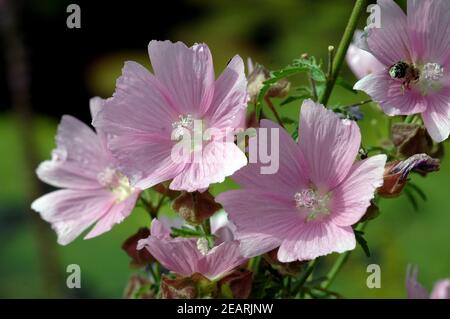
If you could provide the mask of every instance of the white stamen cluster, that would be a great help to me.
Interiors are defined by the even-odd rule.
[[[182,137],[186,129],[189,130],[193,129],[194,120],[193,116],[189,114],[185,115],[179,115],[179,121],[172,123],[173,133],[174,139],[178,140]]]
[[[316,191],[314,189],[308,188],[295,193],[294,198],[296,207],[302,212],[307,214],[305,221],[308,222],[316,219],[330,214],[330,210],[328,206],[330,197],[329,193],[325,194],[320,194]]]
[[[97,179],[99,183],[114,194],[117,202],[121,202],[129,197],[133,193],[134,189],[130,184],[128,178],[122,174],[116,169],[111,167],[107,167],[97,175]]]
[[[444,67],[441,65],[437,63],[428,63],[423,66],[421,73],[421,74],[426,80],[431,81],[438,81],[443,78],[444,74]]]
[[[209,247],[208,240],[206,238],[202,237],[197,240],[197,248],[200,253],[205,256],[206,255],[207,255],[209,251]]]

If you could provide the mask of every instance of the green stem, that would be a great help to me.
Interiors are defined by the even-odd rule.
[[[312,273],[318,262],[318,258],[317,258],[312,261],[309,264],[307,268],[302,274],[298,281],[297,281],[295,285],[291,291],[297,294],[297,292],[305,283],[308,279]]]
[[[312,93],[313,97],[312,95],[314,101],[318,101],[318,97],[316,84],[314,79],[312,77],[311,73],[309,73],[309,79]]]
[[[160,286],[161,278],[161,272],[159,263],[156,262],[155,265],[155,270],[156,282],[158,287]]]
[[[323,282],[324,283],[320,286],[324,289],[328,289],[331,284],[334,280],[337,274],[346,262],[348,259],[352,251],[347,251],[347,252],[340,254],[338,258],[329,272],[327,276],[327,280]]]
[[[370,99],[362,101],[360,101],[360,102],[349,105],[344,106],[344,108],[351,108],[356,106],[360,106],[371,103],[373,101]]]
[[[146,211],[147,211],[151,218],[156,217],[154,214],[154,208],[151,202],[152,201],[147,200],[143,194],[144,193],[142,193],[139,198],[143,205]]]
[[[352,40],[354,32],[357,26],[357,23],[361,15],[365,8],[366,0],[356,0],[354,7],[337,50],[334,59],[330,75],[327,80],[326,86],[323,94],[320,99],[320,103],[324,105],[327,104],[336,81],[338,75],[344,60],[347,50]]]
[[[248,269],[253,272],[253,277],[255,277],[258,272],[260,263],[261,261],[261,256],[257,256],[252,258],[251,258],[249,262]]]
[[[329,287],[335,279],[337,275],[348,259],[353,250],[349,250],[344,253],[340,254],[327,275],[327,279],[322,283],[321,288],[324,289],[328,289]],[[355,229],[362,232],[367,224],[367,222],[359,224]]]

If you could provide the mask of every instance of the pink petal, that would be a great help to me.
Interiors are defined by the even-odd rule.
[[[202,151],[196,153],[196,159],[191,163],[187,164],[185,170],[175,177],[171,183],[169,188],[176,190],[184,190],[190,192],[198,190],[206,189],[210,184],[223,182],[226,176],[230,176],[239,169],[247,164],[247,159],[245,155],[234,143],[228,142],[211,142],[203,146]]]
[[[214,96],[210,108],[205,116],[210,119],[208,121],[210,127],[219,128],[219,129],[234,128],[239,127],[239,122],[245,115],[247,107],[247,83],[245,75],[244,66],[243,62],[240,56],[235,56],[228,64],[226,68],[215,82]]]
[[[402,81],[397,81],[392,79],[387,71],[383,70],[369,75],[358,81],[354,86],[354,90],[362,90],[381,106],[384,112],[389,115],[407,115],[420,113],[426,110],[427,105],[425,100],[421,93],[413,88],[409,89],[402,89]]]
[[[235,268],[239,266],[245,262],[246,258],[242,257],[239,250],[239,241],[231,241],[229,242],[225,242],[215,247],[207,253],[207,255],[202,258],[199,263],[199,272],[203,274],[206,277],[211,280],[216,280],[224,276]]]
[[[198,271],[198,262],[203,257],[197,249],[196,239],[177,238],[173,240],[163,240],[150,236],[149,238],[139,241],[138,247],[144,246],[165,268],[182,276],[189,276]]]
[[[210,219],[210,223],[211,233],[216,236],[215,245],[218,245],[224,242],[229,241],[233,241],[235,236],[236,229],[235,225],[228,220],[228,216],[226,212],[222,209],[213,215]]]
[[[450,299],[450,281],[449,279],[445,279],[437,282],[435,284],[431,293],[430,299]]]
[[[151,235],[161,239],[171,239],[171,235],[170,237],[172,227],[177,228],[179,228],[186,225],[186,222],[180,217],[178,217],[178,215],[174,218],[169,217],[165,215],[161,215],[157,219],[153,219],[151,226]]]
[[[439,94],[432,95],[427,97],[428,106],[426,110],[422,115],[424,122],[428,132],[433,139],[437,142],[441,142],[447,139],[449,135],[450,131],[450,89],[446,89],[446,90]]]
[[[356,244],[354,233],[352,227],[340,227],[329,222],[313,221],[296,228],[286,235],[286,239],[284,239],[278,251],[278,260],[282,262],[291,262],[297,260],[310,260],[335,252],[340,253],[354,249]]]
[[[409,42],[406,17],[405,13],[402,10],[393,0],[377,0],[380,10],[380,28],[373,27],[369,29],[369,33],[367,39],[367,43],[371,53],[382,63],[388,67],[400,61],[411,61],[409,49]]]
[[[369,74],[385,69],[386,67],[382,64],[370,53],[357,47],[356,45],[350,43],[346,56],[346,60],[351,70],[355,75],[359,79],[360,79]]]
[[[293,194],[300,189],[305,188],[308,184],[307,175],[303,166],[305,161],[299,147],[288,133],[276,123],[268,120],[261,120],[260,127],[267,130],[267,134],[260,130],[258,134],[260,138],[264,134],[267,138],[267,153],[271,153],[272,144],[275,143],[276,154],[272,154],[278,158],[279,166],[275,174],[262,174],[261,167],[269,166],[270,164],[261,162],[260,155],[257,163],[250,163],[234,174],[232,178],[243,187],[254,189],[263,189],[284,194]],[[271,130],[278,130],[279,141],[272,141],[271,134]],[[258,143],[256,137],[252,137],[250,142]],[[261,152],[260,146],[258,146],[259,152]],[[266,143],[263,142],[264,148]]]
[[[247,233],[243,233],[239,235],[240,247],[240,251],[243,256],[249,258],[261,255],[270,251],[280,246],[282,242],[282,238],[276,237],[262,233],[252,232]]]
[[[407,289],[408,299],[429,299],[428,293],[426,289],[417,281],[418,269],[416,266],[408,265],[406,279],[406,287]]]
[[[40,164],[37,170],[37,174],[40,179],[45,182],[56,187],[64,187],[78,189],[96,189],[101,187],[97,180],[97,174],[104,168],[109,165],[109,160],[108,155],[103,148],[99,138],[92,129],[82,122],[73,117],[65,115],[62,119],[58,127],[58,131],[56,139],[57,147],[53,152],[51,161],[46,161]]]
[[[316,104],[311,100],[304,100],[301,110],[301,114],[299,136],[299,145],[306,162],[310,179],[317,188],[327,190],[334,188],[337,185],[345,178],[355,159],[359,150],[361,139],[360,131],[357,125],[354,121],[340,119],[335,113],[330,110],[325,109],[322,105]]]
[[[228,219],[227,213],[222,209],[223,210],[220,210],[212,216],[211,215],[210,222],[211,233],[213,233],[213,234],[220,229],[220,228],[225,227],[230,223]]]
[[[374,197],[375,190],[383,184],[384,167],[386,162],[386,155],[382,154],[354,163],[346,179],[332,191],[332,214],[331,218],[334,223],[340,226],[349,226],[357,223],[365,213],[370,204],[370,200]]]
[[[293,195],[289,194],[282,195],[274,192],[270,192],[266,190],[243,189],[229,191],[220,194],[216,197],[216,201],[222,204],[230,219],[236,227],[236,239],[241,240],[241,251],[245,257],[252,257],[269,251],[278,246],[285,237],[288,232],[298,224],[304,222],[301,216],[296,210]]]
[[[41,218],[52,224],[52,228],[54,228],[58,236],[58,244],[65,245],[72,241],[91,225],[108,212],[113,205],[115,199],[112,193],[104,190],[71,190],[65,189],[52,192],[39,198],[32,203],[32,209],[40,213]]]
[[[134,135],[142,135],[149,136],[164,137],[170,140],[172,129],[172,123],[178,119],[179,113],[168,93],[151,73],[138,63],[132,62],[126,62],[122,71],[122,76],[117,80],[115,92],[113,98],[106,100],[105,105],[101,111],[95,117],[93,123],[95,127],[113,135],[122,135],[129,136],[131,141]]]
[[[106,100],[99,97],[94,97],[90,99],[90,111],[92,120],[94,120],[99,111],[103,108],[104,105]]]
[[[130,179],[130,183],[136,187],[141,189],[145,189],[153,186],[161,182],[172,179],[184,169],[185,164],[172,161],[171,156],[173,145],[173,141],[167,139],[154,136],[138,135],[122,135],[109,140],[109,146],[119,165],[119,170],[125,174]]]
[[[411,38],[412,53],[414,56],[414,61],[423,61],[442,64],[450,63],[450,4],[448,0],[425,0],[417,1],[409,0],[407,3],[407,18],[410,40]]]
[[[99,97],[94,97],[90,99],[90,109],[92,121],[94,121],[95,118],[100,111],[102,109],[106,102],[106,100]],[[107,145],[108,138],[108,134],[97,128],[96,132],[106,153],[109,154],[112,163],[114,160],[110,152]]]
[[[157,41],[153,40],[149,44],[148,48],[149,54],[155,75],[167,89],[179,107],[183,114],[191,114],[197,116],[202,116],[207,110],[212,100],[214,92],[214,74],[212,58],[208,46],[204,44],[197,44],[189,48],[184,44],[180,42],[173,43],[169,41]]]
[[[100,235],[111,230],[114,225],[122,222],[126,217],[130,215],[135,206],[137,198],[138,198],[140,193],[139,191],[136,191],[123,201],[118,203],[114,203],[110,210],[106,213],[100,218],[92,229],[83,239],[90,239]]]

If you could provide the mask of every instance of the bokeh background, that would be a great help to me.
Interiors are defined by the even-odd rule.
[[[196,42],[206,42],[212,50],[217,75],[232,56],[238,53],[244,58],[250,57],[272,69],[280,68],[305,52],[325,61],[328,44],[337,45],[351,10],[353,0],[310,1],[306,0],[231,0],[149,1],[129,1],[0,0],[1,45],[0,70],[0,298],[44,298],[48,297],[119,298],[133,270],[129,268],[129,259],[120,247],[123,241],[140,227],[150,224],[147,214],[138,208],[125,221],[103,236],[87,241],[80,238],[66,247],[58,246],[50,226],[39,219],[38,215],[30,210],[31,200],[52,189],[37,180],[33,172],[40,160],[49,159],[58,122],[63,114],[70,114],[90,123],[88,100],[93,96],[109,97],[125,60],[135,60],[150,68],[146,47],[151,39],[180,40],[190,45]],[[450,238],[450,158],[444,158],[440,172],[427,177],[413,176],[413,180],[427,193],[428,201],[419,201],[417,213],[405,196],[381,202],[381,216],[368,225],[366,238],[372,253],[368,259],[358,246],[331,288],[349,298],[405,298],[405,269],[409,262],[420,266],[420,279],[429,290],[436,279],[450,277],[450,252],[448,245]],[[364,107],[365,118],[360,123],[364,145],[375,145],[388,135],[387,120],[374,106]],[[366,285],[366,266],[375,262],[382,267],[381,289],[368,289]],[[66,28],[67,5],[73,2],[81,6],[81,29]],[[78,264],[81,268],[81,289],[68,289],[65,285],[68,264]],[[350,104],[365,98],[337,87],[330,103]],[[295,102],[279,108],[281,113],[292,118],[298,118],[299,103]],[[352,84],[355,79],[345,64],[341,74]],[[319,265],[325,270],[336,256],[332,255]],[[292,79],[294,85],[306,84],[306,79],[300,76]],[[213,186],[214,193],[222,191],[227,185]],[[359,25],[364,26],[364,18]]]

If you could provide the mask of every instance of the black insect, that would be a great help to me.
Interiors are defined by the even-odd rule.
[[[409,88],[410,83],[419,79],[419,71],[413,64],[409,64],[403,61],[399,61],[393,65],[389,68],[389,74],[391,78],[401,80],[403,81],[402,86],[403,90],[405,87]]]

